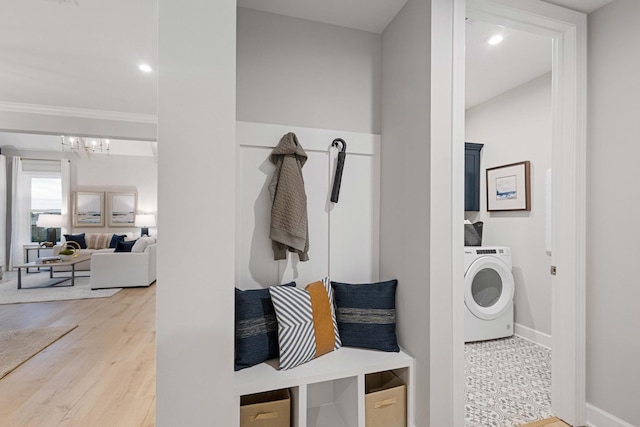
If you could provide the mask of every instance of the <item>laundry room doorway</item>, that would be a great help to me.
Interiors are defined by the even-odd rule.
[[[545,237],[551,225],[546,213],[550,203],[550,194],[546,191],[552,160],[552,37],[467,17],[465,44],[465,220],[476,225],[465,225],[465,246],[464,255],[465,427],[481,426],[490,423],[502,427],[537,421],[551,416],[551,291],[551,252]]]
[[[550,282],[551,346],[555,354],[552,361],[551,412],[572,425],[585,425],[585,202],[586,88],[586,15],[547,4],[525,0],[466,0],[466,18],[477,21],[549,38],[552,49],[551,74],[548,78],[551,91],[551,118],[550,146],[553,181],[549,181],[550,197],[546,202],[551,206],[546,227],[553,223],[553,231],[545,244],[550,254],[548,276]],[[464,81],[464,65],[454,66],[454,86]],[[464,380],[463,366],[456,366],[453,379]],[[545,167],[535,170],[536,177],[550,180]],[[466,31],[460,23],[454,26],[454,37]],[[454,303],[453,312],[455,318],[463,318],[460,308]],[[486,163],[485,167],[500,166]],[[462,332],[458,331],[462,342]],[[538,188],[536,192],[546,191]]]

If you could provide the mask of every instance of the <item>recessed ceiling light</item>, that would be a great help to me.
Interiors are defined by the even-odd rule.
[[[140,64],[138,68],[142,71],[147,73],[152,71],[152,68],[147,64]]]
[[[493,35],[488,41],[489,44],[491,45],[495,45],[501,43],[503,40],[504,39],[502,35]]]

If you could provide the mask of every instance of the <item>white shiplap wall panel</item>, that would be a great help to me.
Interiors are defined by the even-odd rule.
[[[379,274],[378,264],[379,246],[379,213],[378,158],[371,155],[347,154],[345,161],[338,202],[331,205],[330,216],[330,274],[332,280],[349,283],[366,283],[378,280]],[[332,150],[332,163],[336,163],[337,155],[337,150]],[[335,167],[331,167],[331,185],[333,185],[333,176]]]
[[[302,287],[327,275],[338,281],[367,282],[378,279],[379,181],[379,135],[258,123],[237,122],[238,165],[238,217],[240,221],[237,232],[238,246],[236,261],[236,286],[245,289],[264,287],[294,280]],[[271,202],[267,187],[275,168],[268,160],[271,150],[287,132],[295,132],[309,157],[303,169],[308,208],[310,248],[308,262],[299,262],[297,255],[289,253],[287,261],[274,261],[269,232]],[[338,137],[347,141],[347,155],[338,205],[331,203],[330,196],[335,167],[336,149],[330,149],[331,142]]]

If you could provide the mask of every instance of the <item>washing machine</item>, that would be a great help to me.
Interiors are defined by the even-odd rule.
[[[514,318],[513,303],[515,287],[512,271],[512,261],[510,247],[497,247],[479,246],[477,247],[465,247],[464,260],[464,306],[464,326],[465,342],[482,341],[512,336],[514,332]]]

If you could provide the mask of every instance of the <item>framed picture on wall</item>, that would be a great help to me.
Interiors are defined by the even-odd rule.
[[[530,161],[525,161],[486,169],[487,211],[531,211],[530,198]]]
[[[134,227],[135,214],[137,206],[137,192],[132,192],[128,193],[122,192],[107,192],[107,199],[108,211],[107,215],[109,227]]]
[[[104,192],[88,192],[78,191],[74,193],[74,199],[72,221],[72,225],[75,227],[104,227],[105,223],[104,216]]]

